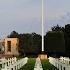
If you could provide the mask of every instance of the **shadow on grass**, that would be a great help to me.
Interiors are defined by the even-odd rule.
[[[43,69],[44,70],[59,70],[51,64],[50,65],[49,60],[43,60],[41,61]]]

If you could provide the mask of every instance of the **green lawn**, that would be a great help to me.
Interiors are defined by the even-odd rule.
[[[34,58],[29,58],[27,64],[26,64],[20,69],[18,70],[34,70],[35,63],[36,59]],[[43,69],[44,70],[59,70],[51,64],[50,64],[48,60],[43,60],[41,61]]]
[[[43,60],[41,61],[43,69],[44,70],[59,70],[51,64],[50,64],[48,60]]]
[[[34,70],[35,62],[35,58],[29,58],[27,64],[26,64],[20,69],[18,70]]]

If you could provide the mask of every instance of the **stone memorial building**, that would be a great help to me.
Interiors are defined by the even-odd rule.
[[[1,45],[2,43],[3,47],[2,48],[4,52],[3,54],[7,55],[11,55],[15,56],[19,55],[18,49],[19,43],[19,42],[18,38],[6,38],[1,41],[3,42],[0,42]]]

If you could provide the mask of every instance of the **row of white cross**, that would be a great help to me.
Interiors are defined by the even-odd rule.
[[[12,57],[14,58],[7,58],[9,59],[1,58],[0,60],[0,64],[1,68],[5,68],[5,67],[15,63],[17,61],[16,57]]]
[[[49,62],[57,68],[57,69],[62,70],[70,70],[70,59],[67,57],[63,57],[57,58],[49,57]]]
[[[39,57],[38,59],[37,57],[35,65],[34,70],[43,70],[42,65]]]
[[[28,59],[27,57],[23,58],[19,60],[18,61],[16,57],[13,58],[4,59],[6,58],[4,58],[0,59],[0,66],[2,63],[2,67],[1,70],[18,70],[19,69],[27,63]]]
[[[4,59],[6,58],[4,58],[0,59],[0,65],[2,65],[1,68],[1,70],[18,70],[19,69],[27,63],[28,59],[27,57],[23,58],[19,60],[18,61],[16,57],[13,58]],[[49,62],[54,65],[57,69],[62,70],[70,70],[70,59],[66,57],[62,57],[58,58],[49,57]],[[43,70],[40,58],[37,58],[36,61],[34,68],[34,70]]]

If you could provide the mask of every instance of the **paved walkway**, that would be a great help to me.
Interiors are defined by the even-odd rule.
[[[41,62],[39,56],[36,60],[36,61],[35,65],[34,70],[43,70]]]

